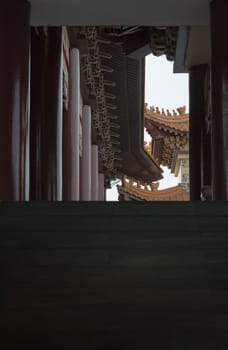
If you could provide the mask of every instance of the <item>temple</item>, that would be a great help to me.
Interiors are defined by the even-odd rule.
[[[227,297],[228,291],[227,216],[228,182],[228,47],[226,40],[228,33],[228,0],[142,0],[138,1],[122,0],[109,1],[105,0],[1,0],[0,5],[0,256],[1,285],[0,324],[2,349],[51,349],[148,350],[228,350],[228,318]],[[164,111],[144,105],[144,75],[145,55],[165,55],[173,64],[175,74],[189,73],[190,108],[188,117],[184,108],[173,111]],[[105,203],[105,190],[115,178],[123,176],[121,195],[129,198],[131,202]],[[158,185],[163,175],[163,163],[185,183],[172,189],[161,190]],[[153,140],[144,145],[143,134],[145,125]],[[189,149],[189,179],[188,174],[187,149]],[[201,202],[202,194],[206,202]]]
[[[190,179],[189,178],[189,116],[186,112],[185,107],[180,107],[172,111],[172,114],[168,109],[167,111],[161,110],[157,107],[149,107],[146,102],[144,109],[144,125],[151,138],[151,142],[144,142],[144,148],[151,157],[151,158],[155,160],[159,166],[164,166],[171,170],[171,173],[180,178],[179,186],[177,186],[161,190],[158,190],[159,183],[144,183],[132,178],[127,179],[126,176],[122,176],[122,186],[118,185],[119,200],[141,200],[150,201],[154,200],[173,201],[179,200],[181,201],[189,200]]]
[[[159,165],[166,166],[176,177],[180,176],[180,184],[188,193],[190,189],[189,164],[189,114],[187,114],[185,106],[177,108],[171,112],[168,110],[164,111],[164,108],[160,111],[158,107],[150,107],[149,109],[147,104],[145,104],[144,115],[144,124],[147,131],[151,137],[151,150],[149,150]]]
[[[200,26],[198,22],[186,25],[178,20],[165,21],[161,9],[156,8],[151,20],[152,25],[121,25],[117,21],[114,25],[84,26],[81,16],[69,17],[71,13],[64,2],[64,26],[58,26],[62,5],[60,0],[56,11],[51,11],[51,1],[38,11],[34,1],[21,0],[8,4],[1,7],[0,23],[1,27],[0,88],[0,115],[1,121],[0,142],[0,200],[105,200],[105,192],[112,180],[125,175],[147,184],[158,181],[163,177],[160,165],[165,164],[176,174],[180,164],[187,166],[186,154],[187,150],[186,130],[181,130],[183,114],[149,110],[145,119],[146,126],[152,136],[152,152],[149,156],[143,147],[145,56],[151,53],[157,56],[165,55],[168,60],[174,61],[174,73],[190,72],[190,125],[189,148],[190,182],[190,200],[198,200],[207,192],[207,198],[225,200],[228,194],[226,115],[226,95],[224,91],[226,72],[226,49],[218,45],[218,37],[226,31],[226,23],[219,19],[227,6],[225,0],[213,0],[210,7],[211,17],[210,25]],[[13,42],[17,32],[17,45],[9,46],[8,42]],[[78,5],[72,1],[71,6],[74,13]],[[47,12],[46,18],[42,15],[45,8]]]
[[[135,59],[126,54],[128,36],[139,32],[149,37],[148,30],[134,27],[124,28],[94,27],[32,27],[30,36],[31,48],[31,71],[25,65],[26,61],[20,62],[31,82],[23,87],[30,95],[30,106],[18,111],[18,124],[7,125],[9,134],[6,142],[10,143],[10,127],[18,129],[18,144],[11,143],[13,148],[6,147],[2,160],[16,157],[17,161],[14,167],[5,161],[5,175],[3,171],[0,188],[0,197],[5,200],[98,200],[105,201],[105,189],[110,187],[110,181],[123,174],[134,177],[141,181],[151,182],[162,178],[162,171],[158,164],[143,148],[143,130],[145,63],[144,57]],[[10,115],[9,105],[14,102],[12,93],[6,101],[5,112]],[[23,112],[23,122],[27,127],[22,127],[19,116]]]
[[[32,111],[37,114],[39,102],[34,100],[39,98],[41,91],[38,93],[36,89],[38,77],[35,72],[45,69],[44,64],[36,59],[41,43],[48,46],[48,36],[61,36],[59,57],[62,57],[62,68],[60,87],[62,91],[61,108],[62,135],[56,136],[62,144],[62,155],[55,149],[59,169],[50,169],[52,176],[62,178],[62,184],[56,184],[56,188],[53,194],[43,188],[43,194],[39,192],[38,187],[41,180],[37,174],[40,170],[33,166],[30,172],[31,176],[30,195],[32,199],[87,200],[105,200],[105,189],[110,186],[110,181],[116,178],[117,174],[122,171],[130,176],[135,176],[143,181],[154,179],[160,179],[162,171],[143,149],[143,125],[142,121],[144,97],[143,91],[144,85],[144,59],[136,60],[127,57],[122,48],[105,28],[89,27],[65,27],[57,29],[49,28],[45,36],[43,28],[32,28],[32,64],[34,68],[33,83],[31,89],[32,99],[31,103]],[[37,153],[37,149],[34,143],[36,139],[38,117],[31,114],[31,122],[34,138],[31,138],[32,150],[30,157],[31,163],[38,164],[46,171],[48,167],[42,155]],[[136,131],[129,127],[133,122],[136,127]],[[56,180],[52,177],[48,180],[53,184]],[[46,189],[51,184],[45,183]],[[47,173],[43,178],[48,179]],[[133,137],[135,141],[132,147]],[[46,104],[50,103],[47,99]]]

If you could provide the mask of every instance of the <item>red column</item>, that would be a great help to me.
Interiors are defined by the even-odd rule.
[[[42,200],[42,185],[42,156],[41,147],[43,139],[42,135],[44,132],[43,128],[45,121],[46,98],[44,93],[46,84],[46,80],[48,59],[48,37],[42,28],[31,29],[31,78],[30,87],[31,91],[30,112],[30,200]]]
[[[30,158],[31,178],[30,193],[31,199],[46,200],[61,200],[62,155],[61,149],[62,145],[62,28],[53,27],[48,29],[46,34],[40,29],[38,35],[34,32],[32,33],[31,68],[31,132],[30,143],[31,147]]]
[[[228,200],[228,46],[225,39],[226,39],[228,32],[228,23],[227,18],[228,8],[228,4],[227,0],[215,0],[211,2],[211,78],[212,100],[212,200]]]
[[[199,66],[194,66],[190,69],[189,84],[190,106],[190,171],[190,200],[201,200],[201,165],[203,161],[202,152],[202,133],[203,121],[205,117],[205,105],[204,88],[206,71],[207,65],[197,65]]]
[[[28,93],[29,68],[29,49],[30,27],[30,4],[26,1],[16,1],[6,1],[0,5],[0,102],[0,200],[24,200],[28,184],[26,177],[28,164],[26,164],[28,141],[29,118],[28,109],[29,96]]]
[[[61,126],[62,114],[62,27],[54,28],[48,28],[48,63],[46,81],[46,87],[45,91],[47,100],[46,101],[46,106],[44,126],[42,156],[43,165],[42,168],[42,199],[49,200],[58,200],[60,191],[58,178],[61,176],[59,168],[60,159],[61,155],[59,151],[59,144],[62,144]]]
[[[80,60],[79,49],[73,48],[70,53],[70,60],[69,79],[70,85],[69,108],[68,112],[64,115],[63,126],[64,134],[63,143],[63,200],[73,200],[78,201],[80,198],[80,157],[79,153],[80,137]]]

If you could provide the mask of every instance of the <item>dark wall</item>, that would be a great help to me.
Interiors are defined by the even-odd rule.
[[[24,349],[122,349],[217,350],[228,349],[228,289],[227,285],[228,275],[228,241],[226,232],[228,227],[227,203],[164,203],[56,203],[36,202],[31,203],[0,204],[0,264],[1,282],[0,315],[1,345],[5,341],[4,349],[11,349],[22,344]]]

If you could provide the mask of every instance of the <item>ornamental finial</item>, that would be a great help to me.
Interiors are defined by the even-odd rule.
[[[156,107],[156,112],[157,114],[161,114],[161,113],[158,107]]]
[[[183,115],[186,114],[186,106],[181,107],[177,108],[177,110],[179,114],[179,115]]]
[[[145,113],[148,112],[148,103],[144,103],[144,111]]]

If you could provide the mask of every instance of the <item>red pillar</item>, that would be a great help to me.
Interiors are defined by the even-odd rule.
[[[48,56],[48,38],[43,29],[38,27],[35,31],[34,27],[31,31],[31,79],[30,86],[31,90],[30,113],[31,116],[30,121],[30,200],[42,200],[42,164],[42,154],[41,149],[43,138],[42,136],[44,132],[43,128],[44,124],[46,100],[44,92],[45,91],[47,70]]]
[[[46,36],[41,28],[38,34],[32,31],[31,60],[31,131],[30,144],[31,148],[30,155],[31,178],[30,183],[30,196],[32,200],[61,200],[61,194],[62,156],[61,152],[62,142],[62,28],[53,27],[48,29]]]
[[[79,152],[80,144],[80,79],[80,54],[78,48],[72,48],[70,54],[69,84],[70,85],[69,102],[69,109],[64,116],[63,125],[63,194],[63,200],[71,200],[78,201],[80,198],[80,156]]]
[[[201,180],[201,176],[202,162],[207,160],[202,157],[202,146],[203,141],[202,136],[203,121],[205,117],[205,105],[204,88],[207,65],[199,65],[191,68],[190,72],[189,81],[190,108],[190,174],[190,200],[200,200],[201,191],[202,185]]]
[[[29,70],[30,13],[30,5],[26,0],[6,1],[0,5],[0,102],[0,200],[12,201],[15,200],[24,200],[28,184],[26,177],[27,171],[26,157],[28,144],[29,116],[28,112],[29,96],[28,92]]]
[[[211,71],[212,105],[212,200],[228,200],[228,46],[226,43],[225,39],[228,33],[228,23],[227,18],[228,8],[228,4],[227,0],[215,0],[211,2]]]
[[[202,152],[201,175],[201,180],[202,186],[211,186],[211,131],[207,131],[207,127],[205,121],[206,120],[203,120],[202,131],[201,129],[202,139]]]

